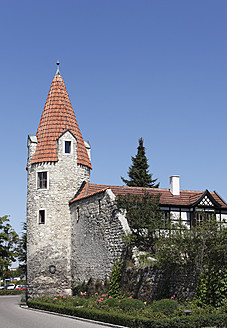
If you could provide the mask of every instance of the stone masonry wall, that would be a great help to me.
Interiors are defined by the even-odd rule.
[[[111,191],[108,190],[103,193],[97,194],[91,197],[83,199],[74,203],[71,205],[72,221],[72,277],[73,283],[88,281],[90,277],[104,281],[105,277],[110,277],[114,262],[119,259],[124,248],[124,243],[121,237],[125,235],[124,226],[114,203],[115,197]]]
[[[192,299],[194,295],[197,283],[198,276],[193,268],[189,267],[183,269],[181,268],[175,268],[174,272],[166,273],[155,267],[149,266],[137,269],[129,267],[123,271],[122,282],[122,286],[123,292],[128,293],[133,296],[147,302],[151,302],[162,298],[170,298],[174,296],[181,299]]]
[[[90,173],[88,168],[77,164],[76,140],[68,130],[58,141],[58,162],[49,162],[34,164],[30,164],[32,153],[28,159],[27,170],[27,219],[28,241],[28,250],[27,254],[28,270],[29,297],[37,296],[42,294],[71,293],[72,282],[71,277],[71,218],[69,206],[69,201],[75,194],[83,181],[89,181]],[[44,171],[48,172],[48,184],[47,189],[37,189],[37,172]],[[65,140],[72,140],[72,150],[71,154],[64,154],[63,149],[63,144]],[[45,211],[45,224],[39,224],[39,219],[38,217],[40,209]],[[49,271],[50,264],[56,266],[56,271],[53,275]]]

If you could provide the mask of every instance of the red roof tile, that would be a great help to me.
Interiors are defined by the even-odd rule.
[[[70,130],[73,135],[77,138],[77,160],[78,164],[84,165],[90,168],[92,168],[82,136],[68,94],[62,77],[60,74],[56,74],[53,79],[47,99],[45,105],[36,135],[38,141],[35,154],[34,155],[31,162],[32,164],[41,162],[58,161],[57,150],[57,145],[56,141],[58,137],[68,129]]]
[[[129,186],[116,186],[106,185],[92,184],[87,182],[79,194],[75,198],[70,201],[70,204],[78,200],[89,197],[96,194],[104,191],[110,188],[116,196],[129,194],[136,195],[142,195],[145,191],[153,195],[160,195],[160,204],[164,206],[164,205],[169,206],[186,206],[184,207],[190,206],[203,195],[204,191],[199,191],[181,190],[179,196],[175,196],[171,193],[169,189],[157,188],[127,187]],[[227,205],[218,194],[214,191],[215,192],[210,192],[211,195],[220,206],[222,208],[227,208]]]

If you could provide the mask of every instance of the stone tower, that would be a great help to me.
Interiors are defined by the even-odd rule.
[[[71,263],[71,238],[72,230],[71,217],[69,207],[69,202],[73,197],[80,187],[83,181],[89,181],[91,165],[89,153],[89,143],[83,140],[71,103],[62,77],[59,70],[59,63],[57,63],[57,72],[53,79],[38,128],[35,136],[28,135],[27,181],[27,231],[28,235],[27,250],[29,297],[33,297],[42,294],[71,293],[72,286]]]

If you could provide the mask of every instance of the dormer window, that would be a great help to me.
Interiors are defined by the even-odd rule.
[[[71,152],[71,141],[65,141],[65,152],[66,154],[70,154]]]
[[[37,189],[48,189],[48,176],[47,171],[41,171],[43,172],[38,172],[37,175]]]

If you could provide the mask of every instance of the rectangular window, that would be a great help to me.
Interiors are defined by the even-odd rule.
[[[45,210],[39,210],[39,224],[45,224]]]
[[[99,198],[98,203],[98,212],[100,215],[101,211],[101,200]]]
[[[170,211],[162,211],[162,213],[161,217],[164,227],[167,228],[169,224],[170,220]]]
[[[37,185],[38,189],[47,189],[47,172],[38,172],[38,181]]]
[[[191,226],[194,226],[201,225],[213,218],[215,214],[215,212],[197,211],[199,212],[192,212],[191,215]]]
[[[80,218],[79,215],[79,207],[77,207],[76,210],[76,222],[78,223]]]
[[[70,154],[71,152],[71,141],[65,141],[65,153],[66,153]]]

